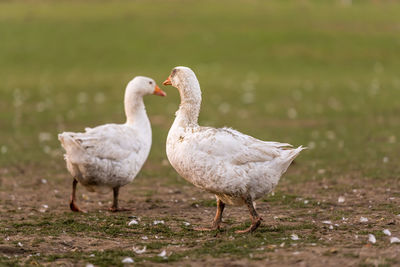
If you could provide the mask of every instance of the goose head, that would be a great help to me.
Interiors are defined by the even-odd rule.
[[[128,83],[126,90],[126,96],[131,95],[137,95],[142,96],[152,94],[162,96],[166,96],[166,93],[160,89],[154,80],[150,78],[142,76],[137,76]]]
[[[196,76],[190,68],[186,67],[175,67],[169,76],[163,84],[166,85],[171,85],[177,88],[180,94],[181,102],[179,109],[176,114],[178,121],[178,125],[185,127],[190,125],[194,126],[198,125],[198,118],[200,111],[201,99],[202,101],[200,86]]]
[[[171,85],[179,90],[181,97],[182,101],[190,101],[190,100],[201,103],[201,92],[199,83],[195,74],[190,68],[181,66],[179,67],[175,67],[172,71],[168,78],[163,82],[163,85]]]
[[[179,88],[183,87],[192,81],[197,79],[194,73],[191,69],[187,67],[179,66],[180,67],[175,67],[171,72],[171,73],[167,79],[163,84],[166,85],[171,85],[174,87]]]
[[[137,76],[129,82],[127,86],[125,91],[124,104],[125,112],[127,119],[127,124],[139,123],[142,121],[147,121],[147,117],[143,101],[143,96],[151,94],[162,96],[166,96],[166,93],[159,88],[154,80],[150,78],[142,76]]]

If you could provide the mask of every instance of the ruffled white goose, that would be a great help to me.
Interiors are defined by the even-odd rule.
[[[181,103],[174,122],[168,134],[166,148],[168,159],[177,172],[188,181],[200,188],[215,194],[217,199],[217,212],[211,228],[202,228],[198,230],[210,230],[219,229],[225,204],[236,205],[247,205],[251,214],[252,224],[248,229],[239,232],[252,232],[260,225],[262,219],[257,213],[253,205],[253,201],[272,191],[277,184],[281,176],[304,147],[292,149],[290,144],[262,141],[229,128],[222,128],[202,127],[198,125],[198,119],[201,101],[201,92],[199,83],[193,71],[186,67],[176,67],[163,85],[172,85],[178,89],[181,97]]]
[[[84,133],[65,132],[58,135],[59,139],[66,152],[64,156],[68,170],[74,178],[70,204],[71,211],[82,211],[75,203],[76,199],[75,194],[78,181],[90,191],[95,191],[101,193],[106,193],[113,189],[114,195],[113,204],[110,210],[113,211],[123,210],[118,208],[118,200],[119,188],[129,183],[133,180],[140,170],[147,158],[151,147],[152,135],[150,122],[147,115],[143,101],[143,95],[152,94],[163,96],[167,95],[156,85],[154,80],[146,77],[138,76],[129,82],[126,88],[125,95],[125,110],[127,121],[123,124],[107,124],[92,128],[86,128]]]

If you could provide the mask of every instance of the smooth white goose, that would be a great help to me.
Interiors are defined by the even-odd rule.
[[[76,187],[79,181],[87,190],[93,192],[106,193],[113,190],[114,196],[111,211],[123,210],[118,207],[118,200],[119,188],[129,183],[133,180],[140,170],[147,158],[151,147],[152,137],[151,125],[146,112],[143,100],[143,95],[153,94],[163,96],[167,95],[156,84],[153,79],[141,76],[137,76],[129,82],[126,88],[124,100],[126,119],[126,123],[122,124],[107,124],[92,128],[86,128],[84,133],[64,132],[57,136],[66,152],[64,156],[68,170],[74,178],[70,204],[71,211],[82,211],[76,204]]]
[[[260,224],[262,219],[257,213],[253,205],[253,201],[272,191],[293,160],[305,148],[301,147],[292,150],[291,145],[283,143],[262,141],[229,128],[220,128],[204,127],[197,125],[201,102],[201,92],[199,83],[193,71],[186,67],[175,67],[163,85],[172,85],[178,89],[181,97],[181,103],[173,124],[168,134],[166,148],[167,156],[171,164],[180,175],[196,186],[216,195],[217,203],[217,211],[211,228],[201,228],[196,230],[214,230],[219,229],[225,204],[236,205],[247,205],[250,212],[252,223],[248,229],[236,232],[242,233],[254,231]]]

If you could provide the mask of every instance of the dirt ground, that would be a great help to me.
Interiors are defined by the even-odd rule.
[[[121,190],[120,205],[130,210],[125,212],[112,213],[107,210],[111,200],[111,194],[103,195],[91,193],[78,186],[79,204],[88,213],[78,214],[69,211],[68,203],[71,186],[71,180],[66,171],[51,179],[41,180],[39,171],[15,167],[1,170],[1,226],[0,259],[5,264],[84,266],[91,261],[95,265],[120,265],[124,257],[131,256],[139,265],[168,264],[199,266],[280,266],[284,265],[313,266],[395,265],[400,264],[400,244],[390,243],[390,237],[382,233],[383,229],[389,229],[393,237],[400,237],[400,189],[398,184],[385,184],[381,181],[354,179],[357,174],[338,178],[334,183],[320,179],[298,184],[282,179],[275,193],[257,202],[257,209],[265,221],[254,234],[238,235],[233,231],[245,227],[249,224],[248,213],[244,207],[226,207],[224,214],[223,230],[210,232],[196,232],[191,229],[195,226],[207,226],[211,221],[215,212],[214,198],[211,194],[201,191],[177,177],[177,183],[168,185],[160,178],[139,177],[132,183]],[[368,234],[374,234],[377,243],[368,242]],[[290,170],[293,174],[299,170],[299,166],[293,165]],[[135,252],[146,246],[146,252],[140,254]],[[137,225],[127,225],[133,219],[137,221]],[[166,250],[166,257],[159,256],[162,250]],[[144,168],[153,168],[147,164]],[[156,221],[164,221],[156,225]]]

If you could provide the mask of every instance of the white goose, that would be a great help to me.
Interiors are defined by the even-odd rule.
[[[174,122],[168,134],[166,148],[167,155],[171,164],[180,175],[197,187],[215,194],[217,201],[217,211],[211,228],[200,228],[196,230],[214,230],[219,229],[225,204],[236,205],[247,205],[250,212],[252,223],[248,229],[236,232],[242,233],[254,231],[260,224],[262,219],[257,213],[253,205],[253,201],[272,191],[293,160],[305,148],[301,147],[290,149],[291,145],[283,143],[262,141],[229,128],[222,128],[202,127],[198,125],[198,119],[201,101],[201,92],[199,83],[193,71],[186,67],[176,67],[163,84],[175,86],[180,91],[181,103]]]
[[[91,192],[95,191],[101,193],[106,193],[113,189],[114,196],[111,211],[124,210],[118,208],[118,200],[119,188],[129,183],[133,180],[140,170],[147,158],[151,147],[152,135],[150,122],[146,113],[145,106],[143,102],[143,95],[152,94],[163,96],[167,95],[156,85],[154,79],[138,76],[129,82],[126,88],[124,102],[125,105],[126,123],[122,124],[107,124],[92,128],[86,128],[84,133],[63,132],[58,136],[62,146],[66,150],[65,159],[68,170],[74,178],[70,204],[71,211],[82,211],[75,203],[76,199],[75,194],[78,181]]]

